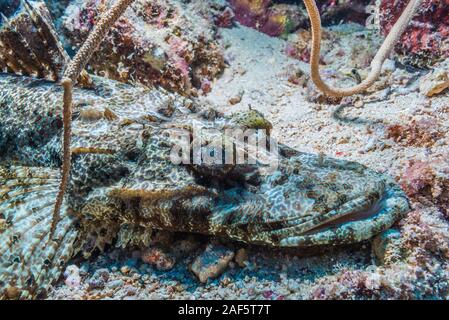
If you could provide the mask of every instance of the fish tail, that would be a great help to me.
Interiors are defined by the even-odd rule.
[[[60,277],[63,268],[76,251],[76,242],[78,235],[77,220],[68,213],[67,206],[63,204],[61,212],[61,218],[55,228],[53,238],[49,237],[52,220],[52,211],[58,189],[59,177],[59,170],[44,168],[9,166],[0,166],[0,299],[25,299],[42,297],[48,290],[50,285]]]

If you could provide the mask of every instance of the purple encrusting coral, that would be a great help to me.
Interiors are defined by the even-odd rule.
[[[396,46],[396,50],[406,61],[419,66],[425,66],[430,64],[445,57],[449,57],[449,0],[425,0],[420,7],[417,14],[410,25],[405,32]],[[408,2],[404,0],[395,1],[387,0],[382,0],[379,8],[381,33],[385,36],[389,32]]]

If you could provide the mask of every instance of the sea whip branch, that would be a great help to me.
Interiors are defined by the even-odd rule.
[[[57,224],[59,220],[60,212],[69,180],[71,167],[71,138],[73,95],[73,86],[82,71],[106,35],[109,30],[134,0],[120,0],[115,4],[106,12],[105,12],[73,59],[68,65],[64,73],[61,83],[64,89],[63,110],[63,157],[62,174],[59,189],[54,208],[49,240],[52,239]]]
[[[319,71],[320,52],[321,42],[321,35],[322,31],[320,15],[315,0],[304,0],[311,24],[312,34],[311,67],[311,77],[318,89],[327,95],[341,97],[354,95],[364,91],[372,85],[378,78],[381,72],[383,63],[387,59],[395,45],[403,33],[421,4],[423,0],[410,0],[407,6],[404,10],[402,14],[393,27],[375,56],[371,64],[371,70],[366,79],[359,84],[355,86],[347,88],[338,88],[332,87],[325,83],[321,77]]]

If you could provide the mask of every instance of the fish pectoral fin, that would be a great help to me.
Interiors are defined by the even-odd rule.
[[[59,185],[59,170],[44,168],[9,166],[0,166],[0,299],[24,299],[37,297],[46,292],[50,284],[58,279],[66,263],[74,253],[74,245],[78,232],[75,226],[76,220],[68,214],[67,208],[64,203],[61,212],[61,218],[56,227],[52,240],[48,239],[52,220],[52,213]]]

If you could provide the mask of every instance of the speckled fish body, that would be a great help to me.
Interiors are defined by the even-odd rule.
[[[279,145],[277,170],[266,172],[258,165],[202,165],[174,164],[169,156],[176,142],[169,133],[173,130],[190,130],[195,126],[220,130],[227,128],[270,129],[271,125],[256,110],[225,118],[215,111],[199,106],[192,100],[161,90],[127,85],[94,77],[95,89],[74,89],[73,143],[73,165],[62,217],[55,234],[58,241],[49,241],[48,236],[54,200],[57,194],[61,162],[62,104],[62,88],[55,83],[39,79],[0,74],[0,240],[0,287],[14,286],[26,292],[23,296],[36,294],[59,276],[61,268],[77,252],[90,252],[114,241],[125,244],[146,244],[153,229],[204,234],[255,244],[284,247],[299,247],[353,243],[365,240],[391,227],[409,208],[408,201],[401,189],[388,177],[357,163],[304,153]]]

